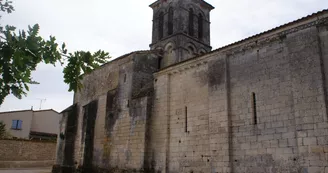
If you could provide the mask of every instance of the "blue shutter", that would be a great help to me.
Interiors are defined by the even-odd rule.
[[[22,121],[20,120],[18,120],[17,127],[17,129],[22,129]]]
[[[14,129],[16,129],[17,125],[17,120],[12,120],[12,124],[11,128]]]

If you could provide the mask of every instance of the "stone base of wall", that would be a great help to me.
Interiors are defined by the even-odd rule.
[[[158,172],[152,169],[144,169],[140,170],[134,169],[125,169],[111,168],[107,168],[91,167],[93,168],[87,167],[79,166],[77,170],[76,171],[74,167],[68,167],[56,165],[54,165],[52,171],[52,173],[161,173],[160,171]]]
[[[54,165],[52,168],[52,173],[74,173],[76,172],[75,167],[67,166]]]
[[[0,161],[0,168],[27,168],[44,167],[51,167],[53,165],[54,161],[55,160],[49,160],[47,161]]]

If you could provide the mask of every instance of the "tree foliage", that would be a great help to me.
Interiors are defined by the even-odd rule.
[[[91,53],[87,51],[77,51],[69,54],[64,42],[60,47],[55,37],[51,36],[47,39],[42,38],[39,34],[40,25],[36,24],[33,26],[28,26],[27,30],[18,30],[13,26],[0,26],[0,96],[0,106],[7,95],[12,94],[18,98],[21,99],[23,95],[26,95],[30,84],[38,84],[38,82],[32,79],[31,74],[41,62],[54,65],[59,62],[64,66],[64,82],[69,85],[69,91],[76,91],[82,88],[81,80],[83,74],[88,73],[107,61],[109,54],[101,50],[94,53]],[[3,12],[10,13],[14,11],[11,1],[0,0],[0,11]]]

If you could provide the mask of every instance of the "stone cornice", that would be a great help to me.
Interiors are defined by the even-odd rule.
[[[207,54],[209,55],[205,55],[198,58],[189,59],[184,61],[180,62],[174,66],[168,67],[162,70],[155,73],[154,74],[155,79],[158,76],[165,74],[172,75],[179,74],[186,71],[199,67],[206,65],[207,65],[210,60],[210,57],[214,55],[212,54]],[[219,51],[217,54],[221,54]]]
[[[164,37],[162,39],[150,44],[149,46],[151,46],[149,47],[155,46],[165,41],[170,39],[171,38],[178,36],[182,36],[181,35],[191,39],[196,42],[203,45],[204,46],[208,48],[212,49],[212,47],[203,42],[199,41],[197,38],[189,36],[188,34],[182,32],[178,32],[176,33],[175,33],[171,35]]]

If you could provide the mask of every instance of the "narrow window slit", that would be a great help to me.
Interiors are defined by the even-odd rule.
[[[257,117],[256,102],[256,95],[253,91],[252,96],[252,105],[253,113],[254,123],[255,125],[259,122],[257,122]]]
[[[188,117],[187,113],[188,113],[187,107],[185,107],[185,131],[187,134],[188,130]]]

